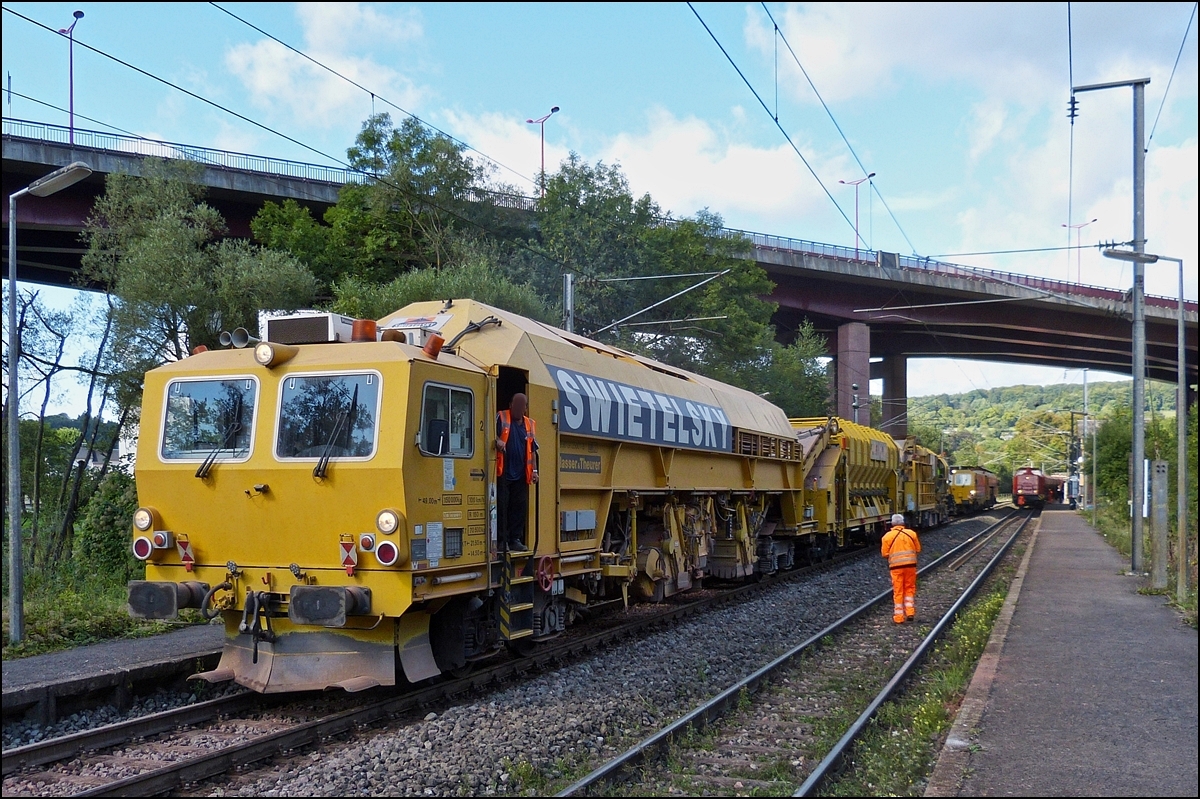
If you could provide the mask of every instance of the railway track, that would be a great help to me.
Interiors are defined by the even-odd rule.
[[[124,796],[161,794],[388,719],[421,710],[491,684],[501,683],[644,632],[747,597],[773,586],[831,569],[874,552],[869,547],[842,553],[822,563],[784,572],[757,582],[720,590],[706,589],[699,598],[656,606],[632,606],[640,612],[638,617],[579,635],[567,635],[561,643],[546,645],[529,656],[502,660],[468,675],[397,695],[394,690],[375,689],[348,709],[345,695],[302,700],[301,709],[293,697],[237,694],[145,716],[4,751],[5,794],[54,792],[85,796]],[[318,705],[338,705],[338,710],[321,711]],[[107,753],[128,744],[114,754]]]
[[[922,579],[918,592],[919,618],[938,617],[927,634],[919,635],[920,623],[893,627],[888,589],[669,725],[562,790],[558,796],[592,795],[725,794],[754,791],[773,795],[799,787],[796,795],[811,795],[830,774],[876,711],[905,679],[1003,557],[1032,518],[1028,513],[1013,513],[920,569]],[[820,743],[844,714],[841,700],[849,681],[860,682],[907,645],[907,655],[900,667],[884,670],[880,692],[845,729],[834,748],[819,752]],[[965,565],[992,557],[971,576]],[[837,642],[824,646],[835,635]]]

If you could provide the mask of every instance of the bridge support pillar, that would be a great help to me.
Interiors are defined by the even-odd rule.
[[[866,323],[850,322],[839,326],[837,332],[836,369],[837,385],[837,415],[843,419],[854,420],[853,397],[857,393],[860,406],[858,416],[859,424],[870,424],[869,395],[870,365],[870,331]],[[858,391],[853,390],[854,384],[858,385]]]
[[[907,356],[898,354],[885,356],[881,364],[883,381],[882,412],[882,429],[894,438],[904,438],[907,434]]]

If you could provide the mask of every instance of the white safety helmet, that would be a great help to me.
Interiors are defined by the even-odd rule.
[[[898,513],[892,515],[891,520],[892,525],[897,526],[903,526],[905,523],[905,519],[903,515]]]

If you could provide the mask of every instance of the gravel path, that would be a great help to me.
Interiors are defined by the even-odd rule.
[[[614,645],[593,656],[493,692],[474,703],[447,707],[378,732],[362,733],[343,745],[326,744],[319,752],[278,760],[268,769],[234,779],[204,793],[215,796],[486,795],[542,792],[550,779],[582,772],[665,724],[889,586],[881,560],[870,556],[805,579],[766,589],[746,601],[695,616],[672,627]],[[986,514],[922,535],[923,558],[931,559],[995,521],[1000,514]]]

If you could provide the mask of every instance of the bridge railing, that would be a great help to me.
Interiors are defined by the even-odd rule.
[[[369,181],[372,176],[361,171],[225,150],[150,139],[137,136],[75,128],[73,132],[74,146],[119,154],[188,160],[212,167],[275,176],[281,176],[338,186]],[[11,137],[71,146],[72,132],[68,127],[47,123],[5,118],[3,122],[3,135]],[[499,206],[521,210],[535,210],[537,199],[509,193],[474,189],[467,196],[467,201],[489,201]]]
[[[1127,293],[1107,287],[1064,281],[998,270],[960,265],[928,258],[901,254],[895,257],[900,269],[937,273],[964,279],[1015,284],[1054,293],[1080,295],[1119,302],[1127,299]],[[807,254],[816,256],[872,265],[880,264],[880,254],[874,250],[841,246],[788,237],[727,228],[726,235],[748,238],[757,249]],[[1177,297],[1146,294],[1146,305],[1169,308],[1177,308]],[[1187,310],[1197,310],[1197,302],[1185,301]]]
[[[212,167],[293,178],[335,185],[366,182],[371,176],[356,170],[151,139],[137,136],[74,128],[74,146],[122,154],[191,160]],[[965,279],[1016,284],[1047,291],[1120,301],[1126,296],[1123,292],[1109,288],[960,265],[916,256],[896,255],[899,268],[938,273]],[[801,253],[851,262],[879,264],[879,252],[869,249],[848,247],[749,231],[727,228],[725,234],[749,238],[756,248]],[[10,137],[69,145],[73,132],[67,127],[49,123],[4,118],[3,134]],[[526,211],[536,210],[537,198],[476,188],[465,198],[471,201],[489,201],[498,206]],[[1176,308],[1175,298],[1146,294],[1147,305]],[[1185,305],[1194,311],[1198,304],[1190,302]]]

